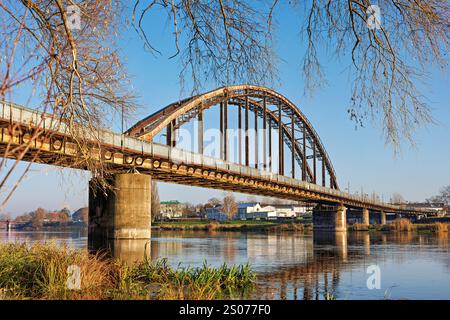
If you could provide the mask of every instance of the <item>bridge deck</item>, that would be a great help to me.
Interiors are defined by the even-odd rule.
[[[430,213],[426,210],[416,210],[412,208],[405,208],[369,199],[334,189],[280,175],[211,157],[151,142],[146,141],[110,131],[100,129],[94,134],[83,128],[76,128],[80,131],[84,131],[91,136],[92,143],[91,156],[95,159],[102,158],[114,171],[128,171],[132,169],[145,173],[150,173],[158,180],[177,183],[283,198],[287,199],[308,201],[332,205],[343,204],[349,207],[364,208],[389,212],[416,213]],[[10,103],[0,102],[0,118],[1,130],[0,149],[4,152],[8,144],[19,145],[29,138],[31,130],[40,129],[44,132],[51,133],[44,138],[35,140],[23,160],[32,161],[34,151],[38,150],[44,157],[42,162],[53,165],[85,169],[84,161],[79,161],[79,151],[77,146],[71,138],[68,125],[54,116]],[[11,124],[17,124],[22,130],[11,133]],[[14,154],[8,156],[14,159]]]

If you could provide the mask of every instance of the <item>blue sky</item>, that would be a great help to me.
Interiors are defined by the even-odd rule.
[[[367,194],[375,191],[388,200],[392,193],[399,192],[408,200],[422,200],[437,193],[442,186],[450,184],[450,108],[449,77],[442,71],[429,69],[430,77],[427,86],[422,86],[422,93],[429,99],[437,124],[419,129],[414,136],[416,145],[412,147],[405,141],[400,154],[395,157],[392,147],[386,145],[380,127],[377,123],[366,122],[364,128],[356,128],[348,116],[351,81],[348,71],[350,63],[345,57],[340,61],[324,56],[323,65],[327,74],[328,84],[312,97],[303,96],[304,80],[301,74],[301,60],[305,52],[304,41],[299,38],[299,18],[284,9],[277,18],[278,26],[276,50],[280,56],[279,71],[279,82],[273,88],[295,103],[308,118],[320,136],[334,165],[340,187],[345,190],[350,182],[350,192],[363,189]],[[144,51],[133,30],[127,31],[119,43],[123,51],[128,71],[132,77],[132,84],[142,108],[136,116],[136,120],[159,109],[184,96],[181,91],[178,75],[179,65],[176,59],[168,59],[175,51],[169,36],[172,31],[169,23],[155,18],[147,23],[154,31],[151,38],[164,55],[156,57]],[[72,209],[87,205],[87,187],[88,173],[40,165],[35,165],[25,181],[19,188],[4,210],[14,215],[33,210],[40,206],[50,209],[60,208],[67,205]],[[195,203],[205,201],[213,196],[222,197],[223,191],[180,186],[169,184],[160,184],[160,196],[162,200],[176,199]],[[212,85],[205,89],[213,89]]]

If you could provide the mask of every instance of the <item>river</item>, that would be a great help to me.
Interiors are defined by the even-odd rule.
[[[165,258],[174,266],[199,266],[205,262],[214,266],[218,266],[225,262],[229,264],[242,264],[248,262],[257,273],[257,289],[247,298],[260,299],[323,299],[328,295],[337,299],[450,299],[450,240],[447,234],[442,235],[413,233],[377,233],[357,232],[307,235],[295,233],[207,232],[153,231],[151,245],[147,246],[152,259]],[[77,248],[87,248],[87,233],[82,231],[72,232],[38,232],[0,231],[0,242],[22,242],[51,241]],[[121,240],[114,243],[114,254],[124,260],[133,260],[142,254],[145,242]]]

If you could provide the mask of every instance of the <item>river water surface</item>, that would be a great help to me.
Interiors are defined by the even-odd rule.
[[[321,234],[307,235],[294,233],[208,232],[152,231],[152,241],[148,249],[152,259],[165,258],[175,267],[180,264],[184,266],[200,266],[206,261],[209,265],[218,266],[225,262],[229,264],[242,264],[248,262],[257,273],[257,288],[249,298],[260,299],[324,299],[328,293],[336,299],[450,299],[450,241],[447,234],[439,235],[432,234],[400,233],[393,234],[357,232],[334,234]],[[83,232],[10,232],[0,231],[0,242],[22,242],[51,241],[77,248],[87,248],[87,234]],[[113,245],[114,254],[122,259],[131,261],[141,256],[145,242],[122,240]],[[377,284],[373,280],[379,269],[380,288],[369,289],[367,284]]]

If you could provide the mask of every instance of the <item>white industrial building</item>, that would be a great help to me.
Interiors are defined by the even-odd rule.
[[[308,213],[308,206],[304,205],[271,205],[263,206],[259,203],[240,203],[238,207],[237,219],[242,220],[268,220],[282,218],[289,218],[293,219],[299,217]]]

